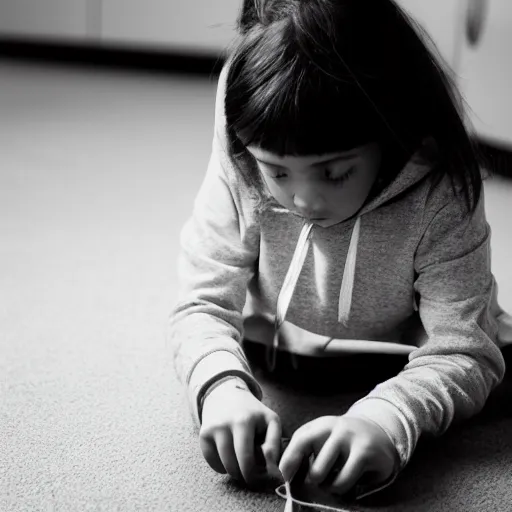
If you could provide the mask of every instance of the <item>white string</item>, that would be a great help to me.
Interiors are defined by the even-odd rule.
[[[305,223],[300,234],[294,254],[288,271],[285,277],[277,302],[277,310],[276,314],[278,327],[281,327],[285,319],[286,314],[291,301],[292,296],[307,255],[310,243],[310,236],[313,224]]]
[[[347,325],[350,315],[355,276],[357,252],[359,242],[361,219],[362,218],[358,217],[354,226],[348,251],[340,291],[338,306],[338,321],[347,327]]]
[[[291,495],[291,491],[290,482],[285,482],[286,498],[286,503],[284,512],[293,512],[293,499]]]
[[[281,327],[284,322],[296,285],[309,250],[311,239],[313,224],[305,222],[303,226],[289,267],[277,299],[276,313],[272,346],[268,348],[267,363],[269,371],[274,371],[276,363],[276,356],[279,344],[279,332]],[[292,357],[292,362],[295,368],[297,363]]]
[[[308,507],[313,507],[322,510],[337,512],[352,512],[347,509],[332,507],[320,504],[304,502],[293,497],[291,493],[290,484],[291,483],[287,482],[279,487],[275,491],[277,495],[284,499],[286,499],[286,503],[284,512],[293,512],[293,503]]]

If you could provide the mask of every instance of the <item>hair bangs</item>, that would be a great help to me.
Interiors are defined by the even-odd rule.
[[[228,93],[226,97],[226,111],[228,124],[245,146],[254,145],[278,155],[307,155],[331,153],[349,150],[377,140],[381,132],[381,121],[376,110],[355,79],[348,73],[344,76],[333,76],[321,68],[299,49],[282,43],[287,34],[281,25],[281,32],[259,35],[258,42],[253,46],[250,41],[233,59],[228,80]],[[261,55],[267,55],[267,59],[261,59]]]
[[[261,90],[255,92],[255,97],[250,99],[242,108],[239,119],[233,127],[238,136],[246,146],[253,145],[279,155],[317,155],[345,151],[375,141],[379,138],[379,119],[355,85],[349,83],[321,85],[322,95],[318,94],[317,88],[310,83],[303,83],[288,81],[278,90],[272,91],[272,83],[263,84]],[[321,77],[321,80],[328,82],[329,77]],[[263,103],[258,95],[266,99]]]

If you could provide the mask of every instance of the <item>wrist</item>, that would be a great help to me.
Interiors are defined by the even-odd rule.
[[[345,414],[346,416],[359,418],[378,425],[387,435],[394,446],[399,456],[400,464],[400,470],[403,469],[410,459],[414,446],[411,438],[411,434],[407,428],[406,420],[403,414],[398,407],[386,400],[376,397],[366,397],[354,404]]]
[[[196,426],[200,427],[202,422],[201,415],[202,405],[204,396],[211,386],[226,377],[237,377],[244,381],[244,384],[236,382],[236,386],[243,389],[243,391],[250,391],[253,396],[258,400],[261,400],[262,396],[262,391],[258,383],[250,373],[236,368],[231,368],[218,372],[202,383],[194,393]],[[234,385],[228,383],[233,382],[229,379],[222,383],[223,390],[229,386],[232,391],[236,389]],[[238,389],[238,393],[243,392]]]
[[[241,377],[235,376],[226,376],[211,384],[207,389],[204,394],[202,400],[203,401],[217,389],[223,388],[223,390],[228,389],[239,389],[243,390],[250,391],[250,390],[247,384]]]
[[[199,405],[200,409],[200,416],[204,405],[205,401],[211,394],[217,390],[241,390],[250,392],[250,389],[245,380],[238,376],[233,375],[229,375],[219,379],[211,384],[205,391],[201,398]]]

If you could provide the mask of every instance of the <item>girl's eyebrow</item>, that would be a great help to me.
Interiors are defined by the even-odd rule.
[[[319,168],[326,165],[349,160],[353,159],[358,155],[354,154],[349,155],[342,155],[317,162],[311,165],[312,167]],[[254,157],[257,161],[263,164],[268,166],[280,169],[284,169],[285,167],[281,165],[265,161],[265,160],[255,157]]]

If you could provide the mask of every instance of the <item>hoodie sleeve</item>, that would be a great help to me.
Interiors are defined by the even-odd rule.
[[[178,264],[179,291],[177,304],[171,313],[169,337],[175,370],[179,380],[187,388],[189,404],[195,426],[199,427],[201,420],[200,402],[207,388],[219,379],[232,375],[244,379],[255,396],[261,400],[262,390],[252,375],[240,343],[243,335],[242,312],[246,299],[248,281],[254,272],[259,252],[259,229],[250,213],[255,210],[246,204],[247,198],[242,197],[243,187],[238,185],[236,173],[225,151],[225,128],[223,106],[225,69],[220,76],[217,93],[214,137],[211,156],[205,177],[195,200],[192,215],[181,231],[181,247]]]
[[[421,435],[426,434],[437,436],[445,432],[452,423],[467,419],[481,410],[493,388],[503,379],[506,365],[498,345],[496,320],[491,310],[496,291],[494,278],[490,269],[490,228],[486,220],[483,196],[474,213],[468,214],[460,200],[448,195],[444,186],[444,193],[434,192],[427,203],[420,240],[415,257],[416,289],[420,297],[419,312],[427,337],[426,342],[410,355],[409,362],[399,375],[379,385],[367,396],[352,406],[346,414],[371,420],[382,426],[395,443],[400,459],[400,471],[407,464]]]

